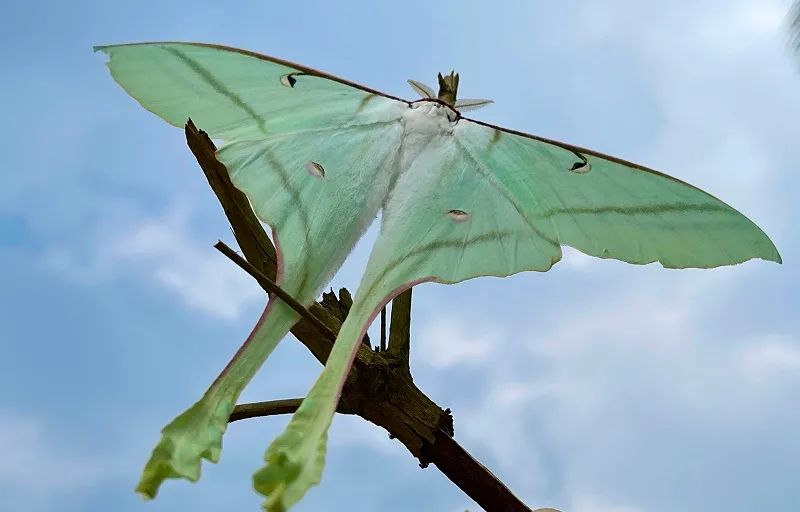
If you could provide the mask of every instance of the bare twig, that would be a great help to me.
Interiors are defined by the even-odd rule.
[[[303,400],[302,398],[294,398],[242,404],[237,404],[234,409],[229,418],[229,423],[244,419],[294,413],[299,407]]]
[[[294,398],[241,404],[236,405],[229,418],[229,423],[244,419],[294,413],[299,407],[304,398]],[[343,414],[350,414],[352,413],[340,405],[337,409],[337,412]]]
[[[410,288],[396,297],[392,303],[392,309],[389,339],[389,351],[396,357],[404,361],[406,368],[409,368],[410,344],[410,329],[411,309],[412,289]]]
[[[380,318],[380,351],[385,352],[387,348],[386,339],[386,308],[385,306],[381,309]]]
[[[334,340],[336,339],[336,334],[318,318],[311,313],[300,303],[273,281],[262,273],[222,241],[219,241],[213,246],[219,251],[234,262],[253,277],[265,288],[271,293],[277,296],[304,318],[313,324],[323,334]]]

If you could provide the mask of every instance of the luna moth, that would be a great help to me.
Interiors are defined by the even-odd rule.
[[[438,75],[439,93],[417,81],[408,81],[421,98],[412,102],[288,61],[223,46],[189,43],[145,43],[97,47],[110,57],[108,65],[115,80],[144,107],[170,123],[181,127],[190,117],[213,138],[225,142],[217,154],[235,185],[245,193],[260,220],[271,226],[279,260],[277,282],[303,305],[313,302],[380,211],[381,226],[351,308],[321,374],[284,431],[266,450],[264,467],[254,474],[254,488],[267,497],[267,510],[285,511],[321,479],[328,430],[346,377],[365,330],[387,302],[407,288],[423,282],[454,283],[480,276],[507,276],[524,271],[546,271],[562,258],[561,246],[570,246],[589,255],[640,264],[658,262],[666,268],[707,268],[740,263],[755,257],[780,263],[779,253],[764,232],[738,211],[700,189],[649,168],[591,150],[463,117],[462,112],[489,102],[457,99],[459,75]],[[198,479],[202,458],[217,462],[228,418],[240,392],[300,316],[273,296],[249,338],[198,402],[165,427],[136,490],[151,499],[166,478]]]

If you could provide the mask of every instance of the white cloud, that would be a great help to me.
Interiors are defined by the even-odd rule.
[[[654,497],[664,492],[663,479],[682,479],[687,465],[735,464],[742,445],[760,444],[751,432],[781,432],[782,426],[772,421],[793,403],[792,389],[800,388],[800,340],[788,335],[750,333],[721,342],[715,326],[704,323],[705,305],[730,292],[730,272],[694,272],[692,279],[676,279],[673,287],[656,291],[645,281],[600,301],[583,298],[545,329],[537,317],[512,323],[516,332],[536,332],[538,342],[512,355],[505,351],[492,353],[483,363],[487,388],[475,390],[476,397],[455,410],[457,430],[463,441],[492,456],[485,461],[518,492],[533,499],[558,488],[560,508],[580,512],[637,512],[652,509]],[[657,510],[675,509],[688,502],[694,511],[702,500],[674,496]],[[701,444],[700,455],[681,454],[687,447]]]
[[[626,51],[625,65],[632,78],[643,80],[644,92],[658,113],[651,121],[660,123],[653,143],[648,143],[647,151],[639,151],[644,162],[705,188],[743,211],[756,213],[761,225],[770,228],[783,220],[785,213],[764,198],[775,197],[778,191],[775,176],[785,171],[786,161],[796,155],[794,142],[786,139],[786,126],[793,126],[800,112],[792,60],[786,47],[785,19],[788,3],[780,0],[750,0],[654,3],[619,0],[603,3],[581,2],[577,16],[586,45],[601,43]],[[596,106],[601,113],[607,98],[598,94]]]
[[[461,364],[485,361],[494,350],[500,339],[499,329],[487,329],[481,326],[472,328],[452,317],[446,317],[436,319],[421,328],[417,335],[420,358],[420,362],[442,369]]]
[[[745,347],[738,353],[741,374],[754,384],[764,383],[769,380],[785,376],[793,375],[800,379],[800,346],[790,340],[779,337],[770,337]]]
[[[727,2],[727,8],[719,10],[719,15],[706,20],[699,31],[701,40],[713,44],[719,51],[734,52],[742,52],[748,49],[755,42],[772,37],[782,29],[787,10],[785,2],[765,0],[754,1]]]
[[[455,414],[457,438],[469,446],[478,446],[479,451],[491,454],[495,472],[501,470],[508,475],[521,471],[526,483],[524,488],[519,488],[516,492],[528,492],[533,496],[540,496],[542,488],[548,484],[547,468],[541,452],[541,448],[535,440],[540,432],[535,431],[530,424],[522,420],[519,412],[546,398],[542,385],[534,380],[525,381],[524,376],[516,375],[498,376],[508,369],[501,361],[494,360],[486,362],[488,367],[500,366],[500,371],[493,372],[489,389],[473,391],[484,399],[456,409]]]
[[[64,496],[79,493],[101,483],[110,475],[99,461],[80,455],[69,454],[67,450],[48,439],[50,432],[39,420],[2,413],[0,417],[0,451],[3,455],[0,459],[0,510],[52,510],[58,507],[59,502]]]
[[[384,429],[373,424],[357,416],[337,414],[335,418],[329,434],[329,446],[337,448],[342,447],[366,447],[381,454],[397,456],[401,460],[407,459],[407,450],[396,441],[389,441],[388,432]]]
[[[79,280],[94,281],[128,273],[134,273],[147,276],[171,292],[189,307],[223,319],[236,319],[246,307],[266,300],[266,295],[251,277],[211,247],[210,241],[198,242],[191,235],[189,216],[184,210],[177,208],[162,218],[141,220],[128,226],[121,234],[97,234],[93,243],[95,249],[91,255],[83,256],[67,249],[53,249],[45,258],[45,265]]]
[[[641,508],[624,505],[612,505],[599,498],[590,496],[579,496],[574,500],[572,508],[570,510],[573,512],[645,512],[645,510]]]
[[[626,46],[639,49],[631,42],[662,43],[671,38],[672,45],[661,45],[663,53],[678,53],[687,46],[700,42],[707,43],[714,41],[718,43],[710,48],[703,46],[702,50],[723,51],[743,48],[775,35],[782,29],[788,8],[786,0],[712,0],[700,4],[686,0],[679,0],[669,3],[644,3],[631,0],[615,0],[601,5],[590,2],[580,2],[579,19],[583,36],[598,39],[617,39],[627,42]],[[675,37],[673,30],[677,26],[682,27],[681,37]],[[622,27],[629,29],[628,33],[621,33],[617,30]],[[644,24],[643,20],[653,20]],[[655,44],[647,50],[655,49]]]
[[[186,216],[173,214],[170,218],[143,222],[119,238],[111,242],[110,255],[120,263],[134,263],[147,268],[162,285],[171,290],[189,306],[225,319],[232,319],[238,317],[242,309],[248,305],[265,299],[264,293],[251,277],[214,250],[207,244],[197,244],[189,238]]]
[[[790,290],[766,281],[750,281],[751,290],[732,289],[726,277],[760,273],[759,265],[744,265],[729,273],[692,273],[692,278],[713,283],[682,288],[683,274],[670,274],[678,284],[655,286],[641,274],[607,272],[619,282],[594,288],[595,278],[612,264],[567,253],[563,266],[582,270],[568,286],[576,294],[555,296],[530,289],[515,291],[532,305],[527,315],[473,315],[497,300],[497,295],[470,294],[470,314],[464,308],[413,340],[417,366],[445,375],[441,386],[422,386],[438,402],[444,388],[462,405],[454,406],[457,436],[516,491],[537,504],[544,492],[564,499],[546,501],[568,512],[639,512],[759,509],[732,500],[767,494],[798,498],[796,487],[779,487],[781,478],[796,478],[797,444],[798,334],[793,320],[772,312],[769,329],[758,325],[759,312],[739,309],[729,313],[753,324],[743,334],[712,325],[703,317],[724,294],[759,295],[767,307],[794,300]],[[484,37],[458,38],[425,28],[409,40],[424,41],[433,33],[445,39],[436,52],[421,52],[422,62],[464,56],[462,65],[495,72],[477,73],[469,80],[520,116],[518,128],[534,131],[551,121],[556,125],[571,122],[606,135],[647,164],[703,186],[753,217],[774,237],[776,224],[792,214],[794,203],[781,200],[796,191],[798,83],[775,21],[789,1],[763,0],[645,2],[618,0],[607,2],[539,3],[537,25],[519,15],[520,5],[486,11],[442,5],[447,22]],[[128,224],[123,233],[99,232],[85,255],[75,246],[50,252],[50,265],[86,279],[111,279],[125,272],[156,283],[191,308],[223,318],[234,318],[247,304],[264,300],[260,289],[199,238],[185,215],[157,216]],[[62,193],[94,181],[94,175],[67,180],[69,170],[84,164],[68,157],[77,145],[68,137],[62,151],[36,151],[33,144],[8,153],[49,159],[35,175],[22,160],[14,168],[31,198],[41,224],[57,222],[67,238],[110,210],[93,194]],[[25,441],[30,426],[11,428],[0,420],[0,448],[12,456],[0,461],[0,479],[24,480],[10,461],[23,460],[20,452],[49,455],[50,469],[77,468],[73,482],[92,478],[91,460],[72,457],[47,441],[45,428]],[[149,152],[125,140],[131,158],[120,160],[99,126],[79,139],[92,143],[82,151],[109,164],[130,160],[127,182],[137,190],[157,186],[162,196],[180,195],[183,186],[157,178],[142,185],[140,169],[170,168],[187,162],[163,159],[167,142]],[[522,333],[537,346],[513,351],[497,341],[497,333]],[[576,56],[589,55],[584,90],[570,90],[570,74],[577,69]],[[636,116],[640,127],[652,130],[636,148],[626,138],[625,123]],[[789,251],[796,247],[795,236],[785,236],[784,282],[798,275]],[[532,56],[554,53],[565,67],[531,66]],[[148,123],[127,126],[123,138],[157,127],[158,121],[141,113]],[[90,108],[67,111],[60,126],[73,128],[75,119],[91,114]],[[617,105],[610,89],[623,82],[633,84]],[[381,430],[365,424],[378,446],[392,446]],[[264,23],[254,23],[258,30],[240,34],[240,41],[258,41]],[[53,86],[53,90],[88,89],[76,81]],[[12,178],[3,198],[22,197]],[[494,318],[503,325],[481,331],[474,327]],[[549,106],[537,111],[553,119],[529,116],[530,105]],[[557,84],[543,95],[529,93],[542,84]],[[546,283],[561,276],[558,270],[536,282]],[[104,200],[116,203],[130,186]],[[102,183],[97,194],[119,189]],[[19,129],[20,122],[7,124],[19,133],[38,133]],[[394,49],[375,44],[375,55]],[[793,303],[774,308],[792,314]],[[555,320],[549,313],[559,307],[565,310]],[[331,54],[330,70],[336,72],[336,55]],[[292,40],[278,33],[272,43]],[[156,155],[152,160],[140,160],[139,153]],[[82,216],[84,203],[96,206]],[[401,498],[389,506],[404,508]],[[88,150],[110,147],[106,154]],[[292,23],[279,25],[291,33]]]

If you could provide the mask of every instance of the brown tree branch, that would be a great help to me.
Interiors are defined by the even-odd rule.
[[[390,436],[400,441],[424,466],[432,462],[453,482],[487,511],[530,512],[529,508],[522,502],[486,468],[469,455],[453,438],[452,416],[433,402],[414,383],[408,368],[407,341],[408,321],[402,320],[394,326],[394,311],[403,316],[410,315],[410,292],[407,307],[402,302],[394,305],[392,327],[395,332],[395,349],[376,353],[365,344],[361,345],[345,385],[337,411],[357,415],[387,430]],[[233,229],[234,235],[245,257],[258,271],[272,280],[275,276],[277,257],[275,249],[252,210],[246,197],[231,184],[226,168],[215,158],[216,149],[211,140],[189,120],[185,130],[188,144],[220,202]],[[334,333],[338,332],[349,306],[346,290],[337,298],[327,293],[322,303],[315,303],[308,308],[311,314]],[[324,365],[334,340],[327,335],[320,334],[319,327],[303,317],[292,329],[292,333]],[[287,411],[292,403],[284,403],[281,409],[273,402],[236,407],[242,415],[246,410],[249,417],[277,414],[278,410]]]
[[[425,450],[430,460],[434,464],[454,483],[487,511],[531,511],[528,507],[512,493],[504,483],[500,480],[487,468],[475,459],[450,436],[441,431],[437,435],[435,442]]]

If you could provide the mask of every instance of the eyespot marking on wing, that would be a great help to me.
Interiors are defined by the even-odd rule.
[[[297,80],[292,75],[294,74],[287,74],[280,77],[280,81],[282,85],[287,86],[285,87],[293,88]]]
[[[459,223],[465,222],[470,219],[470,214],[462,210],[454,209],[447,212],[447,216],[452,220]]]
[[[310,161],[304,165],[306,169],[310,175],[319,178],[325,178],[325,171],[322,165],[314,161]]]
[[[591,164],[586,163],[582,162],[577,162],[569,170],[578,174],[584,174],[589,172],[592,168]]]
[[[579,174],[584,174],[589,172],[592,168],[591,164],[589,164],[587,158],[583,155],[579,153],[575,153],[581,160],[581,161],[574,163],[572,167],[569,170],[572,172]]]

